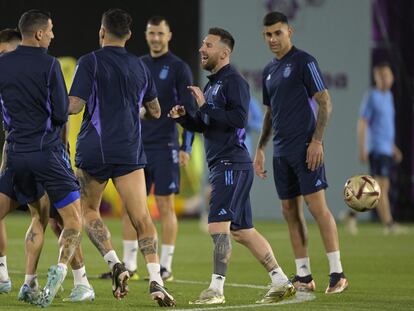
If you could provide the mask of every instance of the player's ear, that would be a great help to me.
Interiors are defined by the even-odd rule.
[[[129,31],[126,37],[126,41],[127,41],[131,38],[132,34],[132,33],[133,32]]]
[[[171,40],[172,36],[172,32],[170,32],[167,34],[167,38],[168,42]]]
[[[290,39],[292,35],[294,31],[294,29],[290,26],[288,26],[288,35]]]
[[[39,29],[39,30],[35,32],[35,38],[37,41],[41,41],[41,40],[43,36],[43,30]]]

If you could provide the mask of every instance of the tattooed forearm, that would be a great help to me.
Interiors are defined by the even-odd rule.
[[[35,238],[37,234],[38,236],[38,234],[34,232],[33,228],[30,227],[26,235],[26,242],[27,242],[31,241],[29,242],[35,243]]]
[[[325,129],[331,113],[332,111],[332,106],[330,96],[327,90],[324,90],[319,92],[315,93],[314,98],[315,100],[318,104],[319,105],[317,118],[315,131],[313,135],[313,138],[317,140],[322,141],[324,132]]]
[[[77,114],[81,111],[84,106],[86,102],[86,101],[78,97],[74,96],[69,96],[69,109],[68,113],[71,114]]]
[[[68,264],[72,258],[81,241],[81,233],[78,231],[74,229],[64,229],[62,232],[59,240],[60,248],[59,262],[64,262],[62,263]]]
[[[95,246],[101,254],[103,256],[109,251],[112,249],[112,248],[110,244],[110,233],[109,231],[101,219],[95,219],[86,224],[85,228],[88,236],[91,241]]]
[[[145,112],[143,116],[144,119],[156,119],[160,118],[161,114],[161,110],[160,105],[157,98],[156,98],[152,100],[152,101],[144,103],[145,108]]]
[[[153,237],[148,237],[138,240],[138,242],[139,248],[143,256],[145,257],[148,255],[156,254],[157,253],[158,243],[157,239]]]
[[[261,261],[262,264],[268,272],[269,272],[277,268],[277,263],[275,258],[273,254],[274,253],[268,252]]]
[[[271,111],[270,107],[268,107],[263,120],[263,124],[261,134],[259,139],[258,148],[259,149],[264,149],[266,146],[270,138],[272,130],[272,118]]]

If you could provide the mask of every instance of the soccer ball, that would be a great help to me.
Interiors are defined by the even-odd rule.
[[[357,175],[349,178],[346,182],[344,188],[344,200],[347,205],[356,211],[361,212],[367,211],[376,208],[380,199],[381,191],[379,186],[375,179],[369,175]]]

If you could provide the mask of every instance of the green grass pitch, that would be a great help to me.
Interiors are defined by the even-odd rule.
[[[253,303],[266,291],[259,286],[266,286],[269,282],[268,275],[248,251],[241,246],[233,243],[233,252],[225,287],[226,304],[219,306],[191,306],[187,302],[197,297],[201,290],[207,287],[212,270],[212,245],[210,237],[199,229],[198,221],[181,221],[173,266],[176,281],[166,284],[178,302],[176,310],[186,309],[239,310],[414,310],[414,226],[409,226],[410,233],[406,235],[384,236],[380,225],[362,224],[358,236],[349,236],[339,224],[342,263],[350,283],[349,289],[341,295],[327,295],[323,294],[328,282],[328,264],[317,228],[313,223],[309,227],[309,240],[312,271],[317,287],[314,300],[300,303],[257,307]],[[95,276],[107,270],[106,264],[85,235],[82,244],[84,252],[87,272],[96,294],[96,301],[76,304],[61,301],[71,291],[73,279],[70,270],[64,284],[65,292],[50,305],[50,310],[119,310],[154,310],[159,306],[149,298],[147,282],[142,279],[146,275],[145,266],[140,255],[138,264],[141,280],[129,282],[130,293],[123,301],[113,299],[110,280],[98,280]],[[12,293],[0,295],[0,310],[29,310],[37,307],[17,301],[17,294],[24,278],[24,236],[30,220],[26,215],[12,215],[6,218],[8,237],[8,266],[13,284]],[[280,263],[287,275],[295,273],[294,263],[286,223],[257,222],[256,227],[270,242]],[[47,235],[38,270],[40,285],[45,285],[47,268],[56,262],[58,253],[57,240],[47,228]],[[120,230],[120,221],[116,219],[105,219],[112,232],[113,242],[119,257],[122,257],[122,244]]]

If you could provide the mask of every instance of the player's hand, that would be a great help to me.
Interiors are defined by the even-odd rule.
[[[402,161],[403,157],[401,150],[396,146],[394,145],[393,151],[393,155],[394,161],[398,164]]]
[[[309,144],[307,150],[306,162],[308,167],[311,171],[314,171],[321,166],[324,160],[324,154],[322,142],[312,139],[312,140]]]
[[[263,179],[267,178],[267,172],[268,171],[264,170],[265,161],[265,157],[264,150],[260,149],[257,149],[256,152],[254,159],[254,167],[256,175]]]
[[[179,164],[181,167],[185,167],[188,163],[190,159],[190,154],[182,150],[180,150],[179,153]]]
[[[168,118],[169,117],[173,119],[175,119],[184,116],[186,114],[186,110],[185,110],[184,106],[177,105],[173,107],[172,108],[168,114]]]
[[[362,163],[364,164],[368,162],[368,158],[369,158],[367,151],[364,149],[365,150],[360,150],[359,153],[359,158],[361,162]]]
[[[203,106],[206,102],[204,95],[200,88],[196,86],[187,86],[188,90],[189,89],[196,101],[198,106],[199,107]]]

